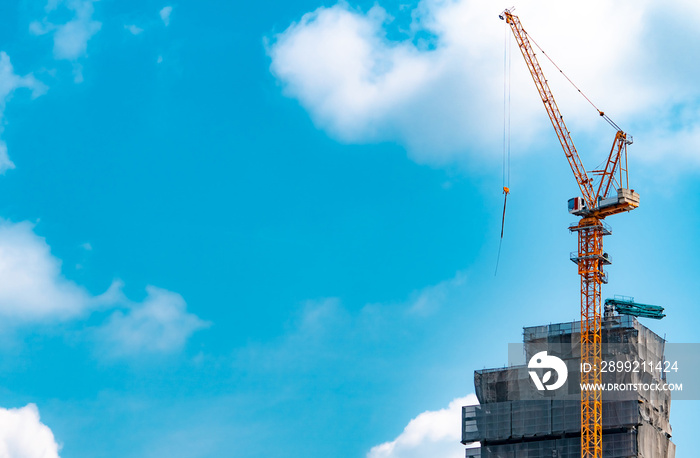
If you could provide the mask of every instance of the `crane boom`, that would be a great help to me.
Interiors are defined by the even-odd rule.
[[[582,195],[590,208],[595,207],[596,199],[592,185],[579,156],[572,139],[547,82],[534,51],[518,17],[508,11],[504,11],[505,21],[510,25],[516,40],[525,60],[546,110],[579,186]]]
[[[607,276],[602,267],[610,263],[609,256],[603,250],[603,237],[611,234],[611,229],[603,221],[604,217],[638,208],[640,195],[628,188],[626,148],[633,140],[602,112],[598,111],[617,131],[610,153],[603,169],[593,171],[591,175],[600,179],[596,189],[593,184],[595,180],[587,174],[542,71],[529,39],[518,17],[512,14],[510,10],[505,10],[500,16],[511,28],[574,175],[583,197],[571,199],[569,203],[570,212],[583,218],[569,227],[570,231],[578,233],[578,251],[570,259],[577,264],[580,277],[581,331],[581,367],[592,368],[581,372],[581,458],[602,458],[602,394],[600,390],[585,387],[600,386],[602,381],[601,364],[601,284],[607,282]],[[611,195],[616,188],[617,194]],[[576,199],[584,201],[584,205]]]

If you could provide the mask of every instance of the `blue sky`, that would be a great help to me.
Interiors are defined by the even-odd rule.
[[[470,0],[393,2],[193,2],[89,0],[7,0],[0,5],[0,293],[0,443],[22,451],[23,456],[100,457],[287,457],[332,456],[379,458],[464,455],[459,440],[459,406],[473,399],[473,370],[507,363],[507,343],[521,340],[521,327],[578,318],[578,276],[567,255],[576,248],[565,203],[578,190],[519,54],[512,54],[510,195],[498,275],[494,275],[501,219],[504,28],[497,5]],[[700,91],[697,87],[698,7],[679,2],[610,5],[602,1],[564,5],[543,0],[515,5],[524,25],[556,61],[636,141],[630,148],[630,185],[642,195],[639,210],[609,219],[615,233],[604,242],[614,261],[603,295],[623,294],[667,307],[667,319],[644,323],[673,342],[698,342],[698,214],[692,202],[700,187]],[[550,82],[587,168],[604,159],[615,134],[577,94],[553,76]],[[691,456],[696,401],[674,402],[672,420],[679,458]]]

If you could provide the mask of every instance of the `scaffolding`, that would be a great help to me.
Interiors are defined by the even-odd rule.
[[[577,458],[581,456],[580,442],[581,428],[579,380],[567,383],[558,394],[537,392],[536,397],[528,398],[528,393],[534,392],[528,368],[524,365],[514,365],[509,367],[474,371],[474,382],[479,405],[462,407],[462,444],[481,442],[481,448],[467,448],[466,456],[474,458]],[[603,458],[675,458],[675,445],[671,442],[670,409],[670,394],[666,391],[629,391],[622,396],[605,393],[602,397]],[[650,361],[663,361],[665,341],[631,316],[612,316],[602,322],[602,359],[615,362]],[[523,352],[527,361],[534,355],[545,349],[553,350],[565,362],[571,373],[575,373],[580,363],[580,321],[523,328]],[[656,383],[665,381],[665,372],[649,369],[636,372],[608,372],[603,374],[603,383]]]

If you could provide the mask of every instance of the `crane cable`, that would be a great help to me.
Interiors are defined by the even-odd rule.
[[[504,27],[505,34],[504,37],[504,82],[503,105],[503,161],[502,180],[504,197],[504,201],[501,230],[496,266],[494,274],[496,277],[499,263],[503,238],[507,197],[510,191],[510,159],[511,155],[510,144],[510,100],[511,92],[510,88],[511,78],[511,41],[508,29]]]
[[[621,131],[621,128],[613,121],[601,110],[589,99],[563,71],[536,42],[529,33],[525,32],[530,42],[532,42],[540,51],[550,62],[564,77],[588,102],[599,114],[602,117],[614,128],[618,131]]]
[[[511,121],[510,117],[511,93],[511,45],[512,41],[507,28],[504,28],[505,33],[504,50],[504,82],[503,105],[503,185],[504,193],[510,184],[510,127]]]

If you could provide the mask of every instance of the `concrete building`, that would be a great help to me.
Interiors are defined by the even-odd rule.
[[[527,361],[544,349],[564,361],[570,374],[565,385],[555,391],[540,391],[534,386],[530,368],[525,364],[513,365],[505,368],[480,370],[474,373],[475,389],[480,405],[462,407],[462,441],[465,445],[480,441],[480,448],[466,448],[466,458],[580,458],[580,343],[580,322],[571,322],[524,328],[523,345],[520,349]],[[650,384],[664,384],[667,374],[650,363],[664,360],[664,340],[629,315],[608,315],[603,322],[602,341],[602,360],[623,369],[603,372],[603,383],[635,387],[626,391],[603,392],[603,458],[675,458],[675,445],[671,442],[670,409],[671,400],[669,391],[653,391],[636,388]]]

